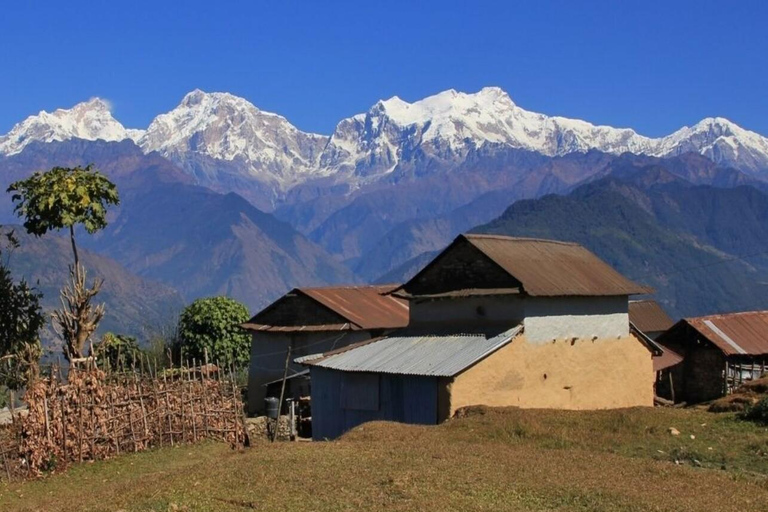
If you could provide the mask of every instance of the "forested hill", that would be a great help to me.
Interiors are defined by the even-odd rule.
[[[707,186],[696,186],[672,176],[658,176],[665,171],[650,167],[626,176],[611,176],[578,188],[566,196],[551,195],[535,200],[525,200],[514,203],[499,218],[472,231],[477,232],[575,241],[587,247],[627,276],[654,287],[657,298],[674,317],[729,311],[768,308],[768,195],[748,186],[726,189]]]

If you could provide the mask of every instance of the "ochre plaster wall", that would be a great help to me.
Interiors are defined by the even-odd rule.
[[[511,406],[526,408],[595,409],[653,406],[653,387],[655,378],[650,351],[632,335],[621,338],[590,340],[560,340],[555,342],[531,344],[523,334],[493,354],[454,378],[449,387],[451,416],[459,408],[470,405]]]

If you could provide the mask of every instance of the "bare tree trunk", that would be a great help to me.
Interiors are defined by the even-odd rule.
[[[74,227],[72,224],[70,227],[70,239],[74,257],[74,263],[76,271],[79,272],[79,257],[77,249],[75,240]]]

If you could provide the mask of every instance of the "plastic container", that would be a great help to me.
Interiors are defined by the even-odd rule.
[[[271,419],[277,419],[279,414],[279,399],[274,397],[265,397],[265,402],[266,416]]]

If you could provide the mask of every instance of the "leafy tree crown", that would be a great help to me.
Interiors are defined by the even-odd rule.
[[[2,244],[0,244],[0,385],[4,385],[11,389],[18,389],[24,385],[27,380],[30,365],[35,365],[41,351],[39,334],[45,323],[45,318],[40,304],[41,294],[24,280],[15,281],[8,266],[2,259]],[[17,247],[18,243],[12,231],[2,234],[11,248]]]
[[[219,361],[224,364],[234,362],[237,367],[244,367],[249,361],[250,335],[238,326],[249,319],[249,314],[247,309],[242,303],[226,297],[210,297],[196,300],[183,311],[180,317],[178,329],[181,347],[184,352],[184,358],[195,358],[202,361],[207,349],[210,362]]]
[[[116,186],[90,164],[84,168],[79,166],[74,168],[56,167],[46,172],[36,172],[29,178],[12,183],[8,189],[15,204],[15,211],[24,221],[24,227],[28,232],[40,237],[51,230],[59,230],[81,224],[91,234],[107,226],[106,209],[108,205],[119,205],[119,197]]]

